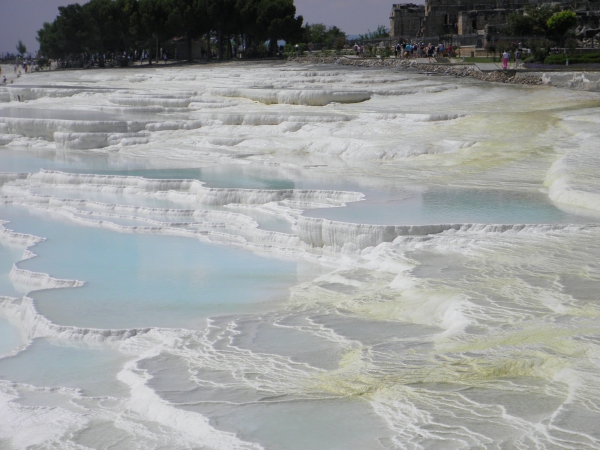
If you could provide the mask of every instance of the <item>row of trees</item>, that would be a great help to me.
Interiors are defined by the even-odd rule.
[[[320,44],[331,43],[341,38],[346,40],[346,34],[336,26],[331,26],[329,27],[321,23],[314,24],[307,24],[304,28],[303,36],[302,37],[304,42],[307,43]]]
[[[508,25],[507,30],[509,34],[516,36],[535,36],[551,38],[562,44],[568,32],[578,24],[577,14],[569,10],[561,11],[560,7],[556,6],[545,5],[540,7],[529,6],[525,10],[524,14],[515,13],[511,13],[508,18]]]
[[[277,41],[282,39],[291,42],[300,41],[305,31],[302,16],[297,16],[294,0],[92,0],[84,5],[74,4],[58,8],[60,12],[53,22],[44,24],[37,37],[42,55],[54,59],[63,58],[71,54],[98,54],[127,52],[137,48],[151,49],[156,45],[157,51],[160,42],[176,37],[185,39],[188,47],[188,59],[192,59],[192,41],[206,36],[207,47],[216,38],[218,57],[222,60],[225,45],[229,45],[233,36],[242,36],[249,51],[269,41],[269,52],[274,53],[277,47]]]

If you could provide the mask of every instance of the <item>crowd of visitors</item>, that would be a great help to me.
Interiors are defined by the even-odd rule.
[[[396,58],[408,59],[415,58],[428,58],[432,63],[434,58],[445,57],[452,56],[454,51],[452,45],[445,46],[442,42],[436,46],[430,43],[426,45],[425,43],[411,42],[402,41],[397,43],[394,48],[394,54]],[[363,44],[356,43],[353,47],[356,56],[365,56],[365,47]]]

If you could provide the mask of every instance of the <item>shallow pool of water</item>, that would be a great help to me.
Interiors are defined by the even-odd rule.
[[[17,382],[29,384],[39,387],[64,387],[80,389],[84,395],[121,397],[127,394],[127,386],[117,380],[117,375],[126,360],[124,356],[107,348],[97,347],[91,347],[81,344],[67,345],[45,339],[36,339],[23,351],[14,356],[0,360],[0,378]]]
[[[573,223],[585,223],[595,221],[590,218],[565,212],[557,208],[543,192],[523,193],[508,191],[453,189],[431,189],[423,192],[399,192],[396,197],[385,194],[383,200],[378,199],[376,194],[370,194],[364,202],[352,203],[345,208],[320,209],[307,211],[304,215],[351,223],[381,224],[388,225],[419,225],[445,223],[479,223],[512,224]]]
[[[16,350],[17,348],[25,343],[20,333],[17,328],[10,324],[9,321],[2,317],[0,317],[0,356],[5,355],[10,352]]]
[[[11,228],[46,237],[47,241],[38,244],[34,250],[39,257],[19,263],[21,268],[50,274],[56,278],[86,281],[85,286],[73,289],[47,290],[31,293],[39,312],[59,324],[97,328],[172,327],[199,328],[210,315],[232,314],[252,311],[265,306],[269,301],[286,299],[289,287],[297,283],[299,279],[297,262],[259,256],[249,251],[222,245],[204,243],[196,239],[153,235],[125,234],[100,229],[77,226],[50,216],[33,216],[19,208],[3,208],[2,216],[10,220]]]
[[[0,242],[0,296],[16,297],[20,295],[15,289],[9,275],[15,262],[19,261],[22,257],[24,249],[23,247],[5,245]]]

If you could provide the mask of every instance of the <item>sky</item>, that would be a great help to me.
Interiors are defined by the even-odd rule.
[[[303,15],[306,23],[323,23],[327,25],[335,25],[350,35],[363,34],[369,30],[374,31],[379,24],[389,27],[389,17],[393,3],[400,3],[402,0],[295,0],[298,15]],[[57,7],[77,2],[77,0],[0,0],[0,52],[16,52],[15,48],[20,38],[27,47],[28,51],[33,52],[39,48],[36,38],[36,31],[42,27],[44,22],[50,22],[57,16]],[[416,3],[424,3],[420,1],[411,0]]]

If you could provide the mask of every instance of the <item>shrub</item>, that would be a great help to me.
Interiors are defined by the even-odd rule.
[[[337,38],[336,39],[333,45],[338,55],[340,55],[347,42],[346,38],[341,36]]]
[[[547,56],[544,60],[544,64],[551,65],[566,65],[566,61],[568,60],[570,64],[596,64],[600,63],[600,53],[596,53],[592,54],[580,55],[574,56],[570,56],[562,54],[556,55],[551,55]]]
[[[37,60],[37,64],[40,69],[41,70],[42,70],[47,67],[50,67],[50,63],[49,59],[45,58],[38,58]]]
[[[575,12],[568,10],[563,11],[556,13],[548,19],[547,24],[549,32],[557,37],[562,40],[566,34],[569,30],[577,25],[578,21],[577,16]]]

